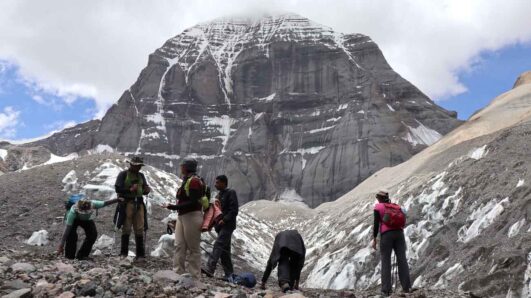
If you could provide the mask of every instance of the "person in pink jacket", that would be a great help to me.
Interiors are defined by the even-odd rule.
[[[377,237],[380,233],[381,240],[380,244],[381,262],[381,275],[382,295],[385,297],[390,296],[392,288],[391,275],[391,255],[394,250],[397,259],[399,279],[404,292],[407,293],[411,292],[411,286],[409,270],[406,254],[407,248],[403,230],[405,225],[405,213],[399,205],[391,203],[388,192],[380,191],[375,195],[378,202],[374,208],[374,223],[372,247],[377,250]]]

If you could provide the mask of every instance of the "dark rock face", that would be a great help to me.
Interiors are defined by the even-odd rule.
[[[149,57],[149,62],[136,81],[107,113],[100,123],[92,122],[65,131],[39,143],[57,153],[78,152],[94,148],[98,145],[107,145],[120,152],[142,154],[150,164],[177,173],[179,160],[190,155],[197,157],[202,167],[200,172],[210,183],[217,174],[226,173],[239,194],[241,203],[251,200],[302,196],[308,205],[315,206],[341,196],[377,170],[403,162],[460,124],[453,113],[436,106],[430,99],[391,69],[378,47],[369,37],[359,34],[342,35],[297,15],[288,14],[255,20],[239,19],[222,19],[196,26],[169,40]],[[76,129],[85,131],[78,136]]]

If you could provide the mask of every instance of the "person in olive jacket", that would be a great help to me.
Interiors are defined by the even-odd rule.
[[[232,276],[234,271],[231,256],[231,241],[233,232],[236,229],[237,217],[239,209],[238,199],[235,190],[228,188],[228,179],[226,175],[221,175],[216,177],[215,188],[219,191],[217,198],[220,202],[223,216],[221,220],[219,220],[215,226],[215,229],[218,235],[212,252],[208,260],[206,269],[203,270],[207,276],[213,276],[219,259],[220,261],[223,268],[226,280],[227,279]]]

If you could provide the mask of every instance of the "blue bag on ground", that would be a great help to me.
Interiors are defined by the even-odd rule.
[[[250,272],[243,272],[245,273],[237,274],[232,274],[228,279],[229,282],[240,285],[250,288],[252,288],[257,284],[256,279],[254,274]]]

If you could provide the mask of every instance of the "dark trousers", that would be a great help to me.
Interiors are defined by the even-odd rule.
[[[231,242],[232,236],[234,229],[230,228],[221,227],[218,231],[218,236],[215,242],[212,253],[210,256],[207,264],[209,272],[214,273],[217,265],[218,260],[221,260],[221,264],[223,268],[226,278],[233,274],[234,270],[231,258]]]
[[[278,266],[278,278],[279,286],[282,287],[285,283],[289,283],[290,289],[293,289],[295,282],[300,276],[300,256],[296,253],[284,248],[280,252],[280,256]]]
[[[390,294],[392,290],[391,257],[393,251],[394,251],[397,259],[398,273],[401,285],[404,291],[409,291],[411,288],[409,269],[406,256],[406,244],[404,234],[402,230],[394,230],[392,231],[388,231],[381,235],[380,249],[381,253],[381,276],[382,292]]]
[[[86,221],[76,219],[73,224],[71,231],[66,240],[65,247],[65,257],[69,259],[75,259],[73,258],[82,259],[88,257],[97,238],[97,231],[96,226],[93,220],[84,220]],[[76,255],[78,235],[77,234],[77,229],[79,225],[84,231],[86,236],[79,251],[78,250]]]

